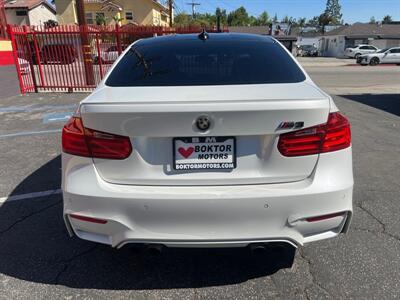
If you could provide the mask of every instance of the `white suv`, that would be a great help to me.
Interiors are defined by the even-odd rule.
[[[358,45],[358,46],[346,48],[345,51],[345,56],[349,57],[350,58],[355,58],[357,59],[360,55],[372,53],[377,52],[379,49],[376,47],[372,45]]]

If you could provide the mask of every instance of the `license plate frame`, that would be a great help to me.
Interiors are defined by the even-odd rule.
[[[235,169],[237,166],[237,159],[236,152],[237,148],[236,141],[236,137],[230,136],[216,136],[210,137],[173,137],[173,169],[177,171],[214,171],[216,170],[227,171]],[[230,151],[225,151],[225,154],[233,156],[229,161],[215,162],[215,158],[208,162],[204,161],[190,162],[183,162],[177,163],[177,156],[182,156],[181,157],[180,161],[188,161],[189,157],[183,157],[182,154],[178,155],[177,150],[177,141],[179,141],[190,146],[184,150],[188,150],[190,147],[199,146],[218,146],[221,150],[220,146],[225,145],[225,149],[229,145],[231,145],[233,149]],[[207,152],[202,154],[211,154]],[[230,141],[230,144],[225,142]],[[194,154],[197,151],[193,150]],[[193,160],[197,158],[192,158]]]

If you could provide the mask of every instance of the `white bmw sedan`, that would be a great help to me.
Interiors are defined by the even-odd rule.
[[[83,239],[119,247],[131,243],[163,245],[173,247],[236,247],[262,243],[285,242],[295,246],[314,241],[335,237],[347,231],[352,214],[352,193],[353,185],[351,135],[349,122],[326,93],[319,89],[287,50],[273,38],[254,35],[201,33],[150,38],[138,41],[126,49],[94,92],[80,103],[79,108],[62,130],[62,183],[65,222],[69,232]]]

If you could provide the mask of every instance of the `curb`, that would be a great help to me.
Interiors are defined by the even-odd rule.
[[[385,67],[394,66],[398,66],[395,64],[379,64],[375,66],[366,65],[356,64],[349,64],[345,66],[363,66],[378,67]]]

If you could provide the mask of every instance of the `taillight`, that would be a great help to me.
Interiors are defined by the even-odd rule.
[[[62,133],[62,144],[63,152],[79,156],[113,159],[125,159],[131,154],[132,148],[129,137],[121,136],[85,128],[80,117],[72,117],[64,127]]]
[[[80,117],[71,117],[67,123],[63,128],[62,135],[62,147],[64,152],[67,153],[80,156],[84,156],[88,157],[91,156],[90,152],[85,140],[84,132],[84,128]]]
[[[310,155],[334,151],[340,150],[349,147],[351,143],[351,136],[350,125],[347,119],[343,115],[338,112],[334,112],[329,114],[327,123],[296,131],[283,134],[280,135],[278,144],[278,148],[281,154],[288,157]]]

